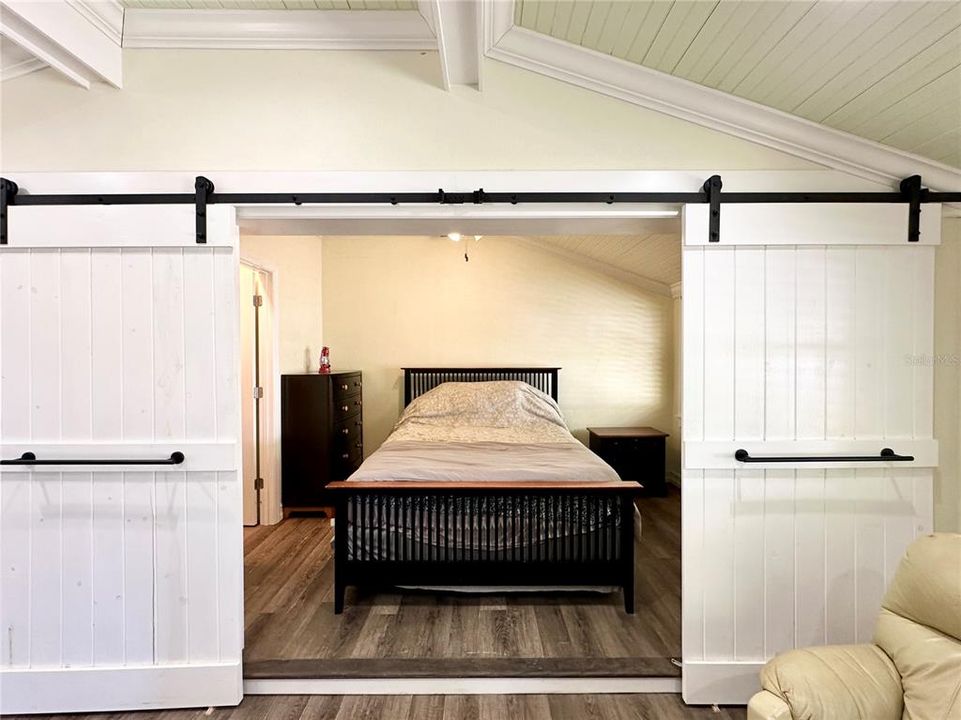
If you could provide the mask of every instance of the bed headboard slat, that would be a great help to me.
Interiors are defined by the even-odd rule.
[[[508,380],[519,380],[527,383],[551,396],[556,402],[558,398],[558,372],[560,368],[548,367],[546,368],[404,368],[405,378],[405,394],[404,403],[405,407],[415,398],[445,382],[474,382]]]

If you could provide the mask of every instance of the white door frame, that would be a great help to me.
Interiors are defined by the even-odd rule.
[[[266,457],[270,462],[270,471],[263,488],[261,524],[271,525],[279,523],[283,516],[282,512],[280,479],[281,475],[280,434],[281,421],[280,408],[280,348],[279,293],[280,273],[276,266],[259,258],[247,251],[240,250],[240,264],[247,265],[263,272],[270,276],[269,298],[272,313],[270,337],[261,336],[261,343],[269,342],[270,347],[268,368],[261,368],[265,398],[262,407],[262,443],[268,445],[272,448]],[[267,422],[263,422],[266,416]]]
[[[506,230],[550,234],[577,232],[583,226],[610,233],[629,232],[632,219],[652,216],[651,205],[540,205],[503,206],[466,204],[446,206],[236,206],[238,222],[246,231],[264,234],[317,234],[317,227],[357,229],[358,224],[372,233],[376,228],[395,227],[403,220],[419,232],[463,229],[467,225],[483,228],[484,235]],[[488,192],[509,191],[629,191],[696,192],[715,170],[691,171],[456,171],[295,173],[249,172],[206,173],[220,192],[413,192],[442,187],[454,193],[483,188]],[[27,173],[4,173],[19,185],[23,193],[81,193],[100,192],[149,193],[192,192],[196,172],[98,173]],[[721,171],[727,191],[738,191],[891,191],[886,187],[836,171],[819,170],[762,171]],[[377,692],[353,687],[347,684],[325,686],[325,692]],[[596,688],[587,682],[579,692],[602,692],[606,686],[603,678],[598,678]],[[669,216],[672,206],[652,210],[655,216]],[[436,691],[445,692],[444,683],[439,682]],[[16,246],[17,236],[11,235],[10,244]]]

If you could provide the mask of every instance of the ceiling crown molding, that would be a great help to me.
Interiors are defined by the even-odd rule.
[[[71,6],[118,45],[121,44],[124,20],[124,7],[116,0],[66,0]]]
[[[486,53],[488,57],[652,110],[737,137],[875,182],[890,184],[910,175],[921,174],[926,187],[940,191],[961,191],[961,170],[826,126],[649,68],[513,25],[499,40],[490,45]]]
[[[368,12],[350,11],[190,10],[168,10],[126,9],[122,44],[126,48],[283,49],[388,50],[437,50],[436,38],[424,17],[417,10]]]

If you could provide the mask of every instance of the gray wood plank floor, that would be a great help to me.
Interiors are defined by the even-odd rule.
[[[620,597],[579,596],[560,598],[521,596],[462,597],[415,593],[352,595],[344,614],[337,619],[332,612],[332,568],[329,525],[324,519],[294,518],[276,526],[245,530],[247,639],[246,660],[381,658],[499,658],[529,653],[528,658],[663,658],[680,656],[680,504],[676,491],[668,497],[639,500],[645,529],[638,549],[636,593],[639,613],[633,617],[620,613]],[[55,716],[67,720],[363,720],[471,720],[511,718],[518,720],[745,720],[744,708],[724,708],[717,714],[710,708],[685,706],[679,695],[639,695],[401,696],[249,696],[236,708],[171,711]]]
[[[744,720],[746,714],[744,708],[723,708],[719,714],[708,707],[686,707],[678,695],[556,695],[410,696],[249,696],[236,708],[218,708],[208,714],[206,709],[194,710],[49,716],[9,716],[9,720],[102,720],[283,720],[501,720],[507,718],[519,720]]]
[[[329,521],[318,517],[291,518],[278,525],[245,529],[245,583],[246,639],[245,661],[383,659],[598,658],[662,659],[662,663],[638,663],[638,668],[655,667],[651,674],[664,674],[666,659],[680,656],[680,499],[673,487],[668,497],[639,499],[644,529],[637,550],[636,594],[638,611],[632,616],[623,613],[620,593],[606,595],[594,593],[473,595],[409,591],[389,593],[349,589],[344,614],[337,616],[332,611],[333,562]]]

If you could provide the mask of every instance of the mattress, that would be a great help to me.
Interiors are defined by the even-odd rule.
[[[570,434],[553,399],[524,383],[500,381],[487,383],[446,383],[412,401],[384,444],[369,457],[347,481],[381,481],[514,482],[549,481],[562,485],[568,482],[606,482],[620,480],[615,471]],[[576,543],[585,543],[587,547],[613,547],[620,542],[620,518],[614,497],[591,503],[581,502],[563,513],[556,513],[551,495],[526,496],[523,503],[512,497],[445,495],[420,497],[378,497],[377,502],[347,509],[349,554],[359,559],[379,560],[421,558],[439,560],[479,560],[501,558],[520,552],[527,557],[545,560],[562,555]],[[364,512],[362,526],[374,529],[357,533],[353,514]]]
[[[570,441],[545,443],[521,443],[485,440],[472,442],[404,440],[388,441],[368,458],[348,480],[379,481],[462,481],[466,482],[507,481],[600,482],[620,480],[615,471],[595,454],[571,436]]]

